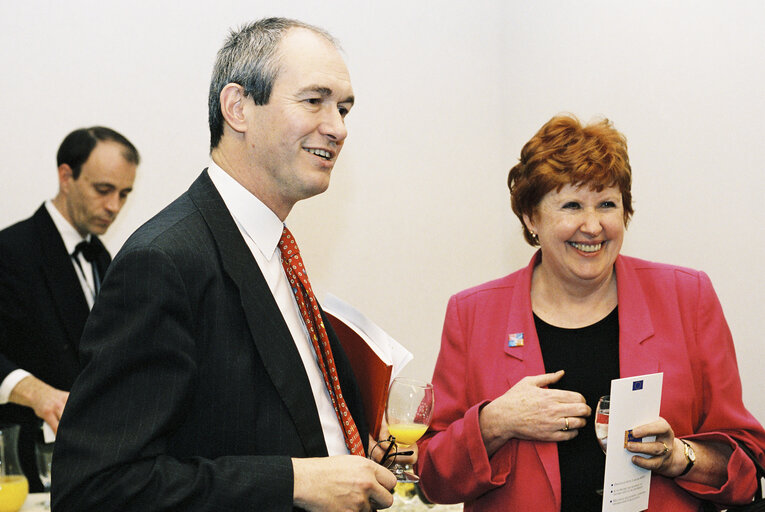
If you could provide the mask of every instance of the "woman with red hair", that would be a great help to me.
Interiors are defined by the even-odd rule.
[[[520,511],[601,510],[604,460],[595,436],[591,415],[599,396],[609,394],[611,379],[664,372],[660,418],[632,430],[635,437],[657,436],[654,442],[628,442],[634,464],[652,471],[649,510],[698,511],[706,500],[725,506],[751,501],[757,485],[755,465],[738,443],[744,444],[764,463],[765,430],[744,407],[732,338],[710,280],[703,272],[620,255],[624,232],[632,214],[631,175],[626,140],[606,119],[583,127],[574,116],[557,116],[544,125],[522,150],[520,162],[510,170],[508,180],[513,210],[520,220],[526,242],[539,248],[528,266],[512,274],[456,294],[449,301],[433,383],[438,397],[430,430],[419,444],[421,487],[433,502],[465,502],[465,510]]]

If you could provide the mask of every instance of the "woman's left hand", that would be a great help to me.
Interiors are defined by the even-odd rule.
[[[656,440],[652,442],[627,442],[627,449],[632,452],[648,455],[648,458],[636,455],[632,459],[633,464],[670,478],[674,478],[683,472],[687,464],[682,443],[674,437],[674,433],[668,422],[663,417],[658,420],[633,429],[632,434],[634,438],[643,438],[649,436],[656,436]]]

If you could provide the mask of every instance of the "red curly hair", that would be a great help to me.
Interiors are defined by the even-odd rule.
[[[590,187],[598,192],[608,187],[615,186],[619,188],[622,197],[625,227],[633,213],[631,193],[631,169],[628,156],[626,138],[614,128],[611,122],[605,119],[583,126],[575,116],[568,114],[553,117],[523,146],[519,163],[509,171],[507,183],[510,191],[512,209],[521,221],[526,241],[533,246],[538,245],[538,241],[530,232],[523,222],[523,214],[532,217],[543,197],[552,190],[560,190],[566,185]]]

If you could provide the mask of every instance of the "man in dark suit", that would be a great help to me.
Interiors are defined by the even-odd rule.
[[[0,404],[0,422],[21,424],[22,428],[19,450],[23,467],[33,491],[42,490],[34,460],[34,440],[41,437],[40,427],[43,419],[55,433],[70,389],[79,370],[77,347],[98,283],[95,279],[104,276],[111,257],[96,235],[104,233],[119,212],[132,188],[139,157],[135,147],[122,135],[106,127],[92,127],[73,131],[65,138],[57,152],[59,191],[54,200],[45,202],[32,217],[0,231]]]
[[[296,268],[298,279],[304,279],[303,269],[279,248],[290,240],[282,223],[296,202],[323,192],[347,134],[343,119],[354,102],[349,74],[332,37],[320,29],[292,20],[273,18],[252,23],[231,34],[217,58],[210,90],[211,163],[187,192],[143,226],[128,240],[113,262],[80,344],[85,368],[75,384],[61,424],[53,466],[53,504],[56,511],[119,511],[308,510],[364,510],[391,505],[394,475],[362,455],[369,437],[354,376],[337,338],[303,283],[289,282],[286,274]],[[311,339],[326,326],[326,352],[319,358]],[[300,299],[315,306],[314,313],[299,310]]]

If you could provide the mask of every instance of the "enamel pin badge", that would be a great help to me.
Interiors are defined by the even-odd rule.
[[[513,333],[509,334],[508,341],[508,347],[522,347],[524,344],[524,336],[522,332],[520,333]]]

